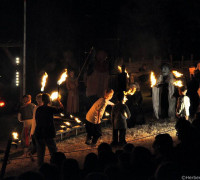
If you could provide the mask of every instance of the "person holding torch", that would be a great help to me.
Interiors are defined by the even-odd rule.
[[[54,114],[61,113],[63,110],[64,109],[59,97],[57,99],[58,103],[58,107],[56,107],[50,106],[51,101],[50,99],[50,95],[46,93],[42,94],[42,99],[43,105],[38,107],[35,114],[36,125],[34,134],[36,141],[37,148],[38,164],[40,167],[43,163],[44,162],[45,148],[46,144],[48,148],[51,155],[51,157],[53,153],[57,151],[57,149],[56,144],[54,140],[56,133],[53,117]]]

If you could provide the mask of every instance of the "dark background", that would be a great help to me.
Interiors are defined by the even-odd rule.
[[[77,74],[92,45],[97,49],[103,49],[107,51],[110,58],[123,57],[126,62],[130,56],[134,62],[141,59],[153,59],[153,56],[158,56],[164,59],[168,59],[171,53],[175,59],[181,59],[182,54],[188,60],[193,53],[195,61],[200,58],[200,53],[199,49],[200,43],[200,1],[196,0],[184,1],[186,0],[125,0],[121,1],[111,0],[56,0],[52,1],[42,0],[27,0],[27,72],[27,93],[38,93],[40,86],[40,79],[43,72],[47,71],[52,78],[50,82],[55,84],[57,78],[61,70],[71,63]],[[13,43],[11,42],[23,43],[23,0],[0,0],[0,43]],[[15,86],[15,80],[14,75],[16,67],[13,61],[9,59],[4,50],[0,47],[0,72],[1,86]],[[14,57],[19,55],[22,59],[23,48],[8,48]],[[9,91],[14,91],[11,87]]]

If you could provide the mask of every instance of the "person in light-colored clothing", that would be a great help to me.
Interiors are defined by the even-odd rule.
[[[189,120],[189,116],[190,100],[188,96],[186,96],[187,90],[188,89],[184,86],[180,88],[179,91],[180,97],[178,99],[177,105],[176,114],[178,118],[186,118],[184,119]]]
[[[108,100],[112,99],[114,92],[112,89],[109,89],[105,91],[105,94],[103,98],[100,98],[95,102],[86,115],[86,130],[87,134],[86,141],[85,143],[89,145],[91,144],[94,145],[97,143],[98,139],[102,134],[101,133],[101,118],[102,118],[105,111],[107,105],[114,105],[113,103]],[[93,140],[92,141],[92,142],[89,141]]]
[[[31,95],[24,95],[23,98],[23,104],[20,108],[19,112],[18,113],[18,120],[21,122],[23,122],[23,128],[21,136],[22,136],[22,144],[24,147],[28,147],[30,144],[30,136],[29,136],[31,128],[33,116],[33,111],[35,107],[35,104],[31,103]]]

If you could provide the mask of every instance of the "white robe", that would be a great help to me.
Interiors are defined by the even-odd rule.
[[[167,81],[169,85],[168,86],[168,103],[169,101],[168,115],[170,118],[174,118],[175,116],[175,111],[176,99],[173,95],[175,90],[175,88],[173,84],[174,82],[174,78],[172,73],[171,72],[168,76]],[[159,88],[156,86],[155,85],[152,89],[152,100],[154,112],[157,119],[159,119],[159,107],[161,103],[160,100],[161,100],[160,93],[160,88]],[[160,75],[159,77],[156,85],[162,84],[163,80],[163,75]]]

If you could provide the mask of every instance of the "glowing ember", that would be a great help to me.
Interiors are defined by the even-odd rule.
[[[130,88],[126,93],[124,90],[124,93],[123,91],[124,95],[134,95],[136,91],[136,88]]]
[[[13,132],[12,135],[13,139],[16,140],[18,139],[18,133],[17,132]]]
[[[69,122],[64,122],[65,125],[70,126],[71,126],[71,123]]]
[[[107,112],[105,112],[105,116],[109,116],[111,115]]]
[[[179,81],[175,81],[173,84],[178,87],[183,87],[183,84],[181,80],[177,80]]]
[[[128,99],[127,98],[125,94],[122,102],[124,105]]]
[[[67,127],[63,125],[59,126],[63,129]]]
[[[157,80],[156,80],[154,72],[151,72],[150,79],[151,83],[151,87],[154,87],[156,84]]]
[[[128,116],[126,112],[124,112],[124,115],[127,119],[128,117]]]
[[[50,96],[52,101],[56,100],[58,97],[58,95],[61,99],[60,93],[59,96],[57,91],[54,92],[50,95],[52,96]]]
[[[173,75],[177,78],[178,78],[183,76],[183,74],[179,73],[181,72],[176,71],[172,71]]]
[[[63,72],[60,78],[57,83],[59,85],[61,85],[66,79],[68,75],[67,74],[67,70],[66,68],[64,74]]]
[[[78,119],[80,118],[75,118],[75,120],[77,123],[81,123],[82,122]]]
[[[122,72],[122,67],[120,66],[118,66],[118,69],[121,74]],[[125,68],[125,73],[127,73],[127,78],[129,78],[129,75],[126,69]]]
[[[0,107],[4,107],[5,106],[5,102],[1,101],[0,102]]]
[[[60,113],[60,116],[64,117],[64,114],[62,113]]]
[[[44,91],[44,87],[45,87],[48,76],[49,75],[45,72],[44,76],[43,74],[41,85],[42,85],[41,89],[42,93]]]
[[[72,115],[70,115],[70,118],[73,119],[75,117]]]

